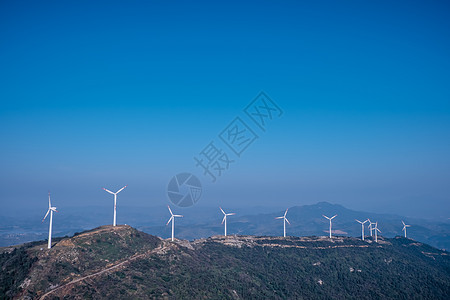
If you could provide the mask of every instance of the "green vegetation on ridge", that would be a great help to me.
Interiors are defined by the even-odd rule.
[[[320,237],[264,237],[244,236],[216,237],[192,242],[163,240],[136,230],[128,226],[104,226],[94,230],[61,240],[50,250],[40,250],[41,245],[20,248],[9,253],[2,254],[2,268],[12,266],[5,261],[23,261],[24,267],[12,270],[16,276],[15,283],[3,281],[1,297],[8,299],[12,296],[38,298],[50,291],[45,299],[70,298],[79,297],[89,299],[263,299],[409,299],[413,298],[430,299],[448,299],[450,294],[450,259],[447,252],[404,238],[380,239],[380,243],[375,243],[369,238],[366,242],[354,238],[338,237],[331,239]],[[88,280],[84,280],[88,275],[93,275]]]

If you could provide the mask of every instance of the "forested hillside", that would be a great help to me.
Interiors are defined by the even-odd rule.
[[[52,249],[46,250],[44,242],[25,245],[14,249],[5,247],[1,256],[1,298],[36,298],[47,299],[70,298],[105,299],[155,298],[182,299],[310,299],[314,298],[339,299],[409,299],[413,298],[432,299],[448,299],[450,294],[450,259],[447,252],[404,238],[387,239],[381,238],[377,244],[370,239],[363,241],[355,238],[337,237],[331,240],[324,237],[289,237],[285,238],[245,236],[217,236],[192,242],[177,240],[173,242],[145,234],[127,226],[105,226],[56,242]]]

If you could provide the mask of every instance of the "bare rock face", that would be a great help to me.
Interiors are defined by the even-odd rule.
[[[228,236],[215,236],[210,238],[210,242],[211,241],[222,244],[228,246],[240,248],[244,246],[251,247],[255,246],[254,237],[252,236],[243,236],[232,235]]]
[[[192,242],[186,241],[188,240],[183,240],[175,239],[175,242],[179,245],[183,247],[187,248],[191,250],[194,250],[194,248],[191,243]]]

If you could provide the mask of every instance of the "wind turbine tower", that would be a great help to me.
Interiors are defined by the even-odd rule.
[[[276,217],[275,219],[283,219],[283,227],[284,231],[282,232],[284,232],[283,237],[286,237],[286,221],[290,226],[290,223],[286,217],[288,210],[287,208],[284,215],[280,217]]]
[[[175,215],[173,214],[171,208],[170,210],[170,206],[168,206],[169,211],[171,215],[171,216],[166,225],[167,226],[171,221],[172,223],[172,233],[171,240],[174,241],[174,223],[175,217],[184,217],[181,215]]]
[[[49,203],[49,207],[46,214],[45,215],[42,221],[43,223],[44,221],[50,212],[49,232],[48,243],[48,249],[52,248],[51,247],[52,229],[52,222],[53,212],[57,212],[56,207],[52,207],[51,204],[50,196],[50,192],[48,193]]]
[[[380,232],[380,233],[382,232],[378,229],[377,225],[378,227],[377,223],[379,222],[376,222],[375,225],[374,229],[373,227],[375,238],[375,242],[379,242],[377,240],[377,233]]]
[[[234,215],[236,214],[234,213],[225,213],[223,209],[220,207],[219,207],[222,212],[224,215],[223,219],[221,224],[224,224],[224,236],[227,236],[227,216]]]
[[[125,186],[116,192],[115,193],[105,188],[103,188],[105,191],[109,193],[114,195],[114,211],[113,222],[113,226],[116,226],[116,210],[117,198],[117,194],[121,192],[121,191],[127,187],[127,185]]]
[[[367,219],[369,223],[368,227],[370,232],[370,236],[373,236],[373,233],[374,227],[372,226],[376,224],[374,223],[373,223],[369,220],[371,219]]]
[[[322,216],[329,220],[329,237],[331,240],[332,236],[332,219],[336,217],[338,215],[334,215],[334,216],[330,218],[324,215]]]
[[[361,224],[362,234],[362,239],[364,242],[364,225],[368,220],[363,221],[365,222],[358,221],[360,220],[355,219],[357,222]]]
[[[404,231],[404,237],[407,238],[407,233],[406,229],[407,227],[411,227],[411,225],[408,225],[403,222],[405,221],[402,221],[403,227],[402,231]]]

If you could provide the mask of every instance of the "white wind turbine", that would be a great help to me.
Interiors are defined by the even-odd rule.
[[[332,238],[332,231],[331,233],[332,227],[332,219],[336,217],[338,215],[334,215],[334,216],[330,218],[324,215],[322,216],[329,220],[329,237]]]
[[[234,215],[236,214],[234,213],[225,213],[223,209],[220,207],[219,207],[222,212],[224,215],[223,219],[221,224],[224,224],[224,236],[227,236],[227,216]]]
[[[404,236],[406,239],[407,235],[406,228],[409,227],[411,227],[411,225],[408,225],[403,222],[405,221],[402,221],[403,227],[402,231],[404,231]]]
[[[368,227],[370,232],[370,236],[373,236],[373,231],[374,229],[372,225],[375,225],[375,223],[372,223],[370,220],[371,219],[367,219],[368,222],[369,220],[369,223]]]
[[[181,215],[175,215],[173,214],[171,208],[170,210],[170,206],[168,206],[169,211],[171,215],[171,216],[166,225],[167,226],[172,220],[172,235],[171,240],[174,241],[174,223],[175,217],[184,217]]]
[[[378,228],[377,225],[378,227],[378,221],[377,223],[376,221],[375,226],[373,229],[375,233],[374,232],[375,238],[375,242],[377,242],[377,234],[378,232],[382,233],[381,232]]]
[[[360,220],[355,219],[357,222],[361,224],[362,234],[362,239],[364,242],[364,225],[368,220],[363,221],[365,222],[358,221]]]
[[[287,208],[284,215],[280,217],[276,217],[275,219],[283,219],[283,221],[284,235],[282,236],[286,237],[286,221],[289,225],[290,223],[286,217],[288,210]]]
[[[114,195],[114,211],[113,222],[113,226],[116,226],[116,208],[117,198],[117,194],[121,192],[121,191],[127,187],[127,185],[125,186],[116,192],[115,193],[105,188],[103,188],[105,191],[109,193]]]
[[[51,247],[52,229],[52,222],[53,212],[57,212],[56,207],[52,207],[51,204],[50,196],[50,192],[48,193],[49,203],[49,207],[46,214],[45,215],[42,221],[43,223],[44,221],[50,212],[49,234],[48,243],[48,249],[52,248]]]

